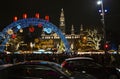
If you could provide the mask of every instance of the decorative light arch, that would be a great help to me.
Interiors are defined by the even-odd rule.
[[[46,20],[41,19],[37,18],[25,18],[27,19],[22,19],[14,22],[9,25],[5,28],[4,28],[2,32],[0,32],[0,40],[1,44],[0,47],[0,51],[2,51],[3,53],[6,44],[9,39],[11,34],[8,34],[8,30],[11,30],[12,29],[14,33],[18,33],[16,32],[22,28],[30,27],[28,26],[30,25],[37,26],[38,24],[42,24],[43,28],[48,28],[50,31],[50,29],[54,32],[60,37],[63,42],[65,46],[65,51],[68,52],[70,51],[70,47],[68,42],[64,35],[62,33],[60,29],[55,26],[55,25],[51,23]]]

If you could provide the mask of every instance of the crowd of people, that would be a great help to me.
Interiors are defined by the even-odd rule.
[[[74,55],[60,54],[0,54],[0,64],[6,64],[10,63],[14,64],[20,62],[32,60],[43,60],[52,61],[60,64],[64,59],[71,57],[86,56],[94,58],[96,61],[97,62],[104,65],[117,66],[117,67],[120,66],[120,60],[119,62],[120,58],[120,55],[118,54],[85,54],[79,55],[81,54],[77,55],[76,54]]]

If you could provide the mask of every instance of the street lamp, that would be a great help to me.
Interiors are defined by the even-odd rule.
[[[101,5],[101,10],[102,14],[101,12],[102,19],[101,20],[103,24],[105,24],[104,19],[105,12],[104,11],[103,2],[104,1],[100,0],[96,3],[99,5]]]
[[[100,0],[96,3],[101,6],[101,13],[102,19],[101,19],[103,27],[103,31],[104,39],[104,46],[106,43],[106,36],[105,23],[105,16],[104,18],[105,14],[103,2],[103,0]],[[106,54],[106,49],[105,52]]]

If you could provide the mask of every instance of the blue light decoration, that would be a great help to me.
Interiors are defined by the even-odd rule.
[[[17,25],[17,29],[21,29],[21,27],[18,23]]]
[[[42,29],[47,33],[50,34],[52,31],[52,29],[50,28],[46,28]]]
[[[60,29],[58,28],[56,28],[58,27],[46,20],[41,19],[37,18],[26,18],[22,19],[15,21],[9,25],[4,28],[1,33],[1,37],[3,33],[3,36],[5,36],[5,38],[1,40],[0,38],[0,41],[2,41],[2,43],[0,43],[0,52],[4,52],[4,49],[6,44],[9,39],[10,39],[11,35],[10,35],[6,32],[10,29],[12,29],[14,33],[18,33],[16,32],[19,31],[19,29],[29,27],[30,25],[37,26],[40,24],[42,24],[43,28],[45,28],[45,30],[47,33],[51,33],[52,31],[56,33],[61,39],[63,42],[65,46],[65,51],[69,53],[70,51],[70,46],[67,40]]]
[[[1,39],[1,38],[5,38],[4,34],[1,32],[0,33],[0,41]]]

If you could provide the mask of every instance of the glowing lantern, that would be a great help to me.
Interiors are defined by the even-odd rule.
[[[11,36],[13,39],[16,38],[16,34],[12,34]]]
[[[23,18],[26,19],[27,18],[27,14],[25,14],[27,13],[23,14]]]
[[[16,15],[13,19],[15,20],[13,21],[17,21],[18,19],[18,17]]]
[[[82,42],[85,43],[87,42],[87,37],[85,35],[82,39]]]
[[[31,32],[35,32],[33,31],[35,30],[33,26],[31,26],[30,28],[29,26],[29,31]]]
[[[35,16],[37,18],[41,17],[40,16],[39,13],[36,13]]]
[[[45,17],[45,20],[49,21],[49,16],[47,14]]]

